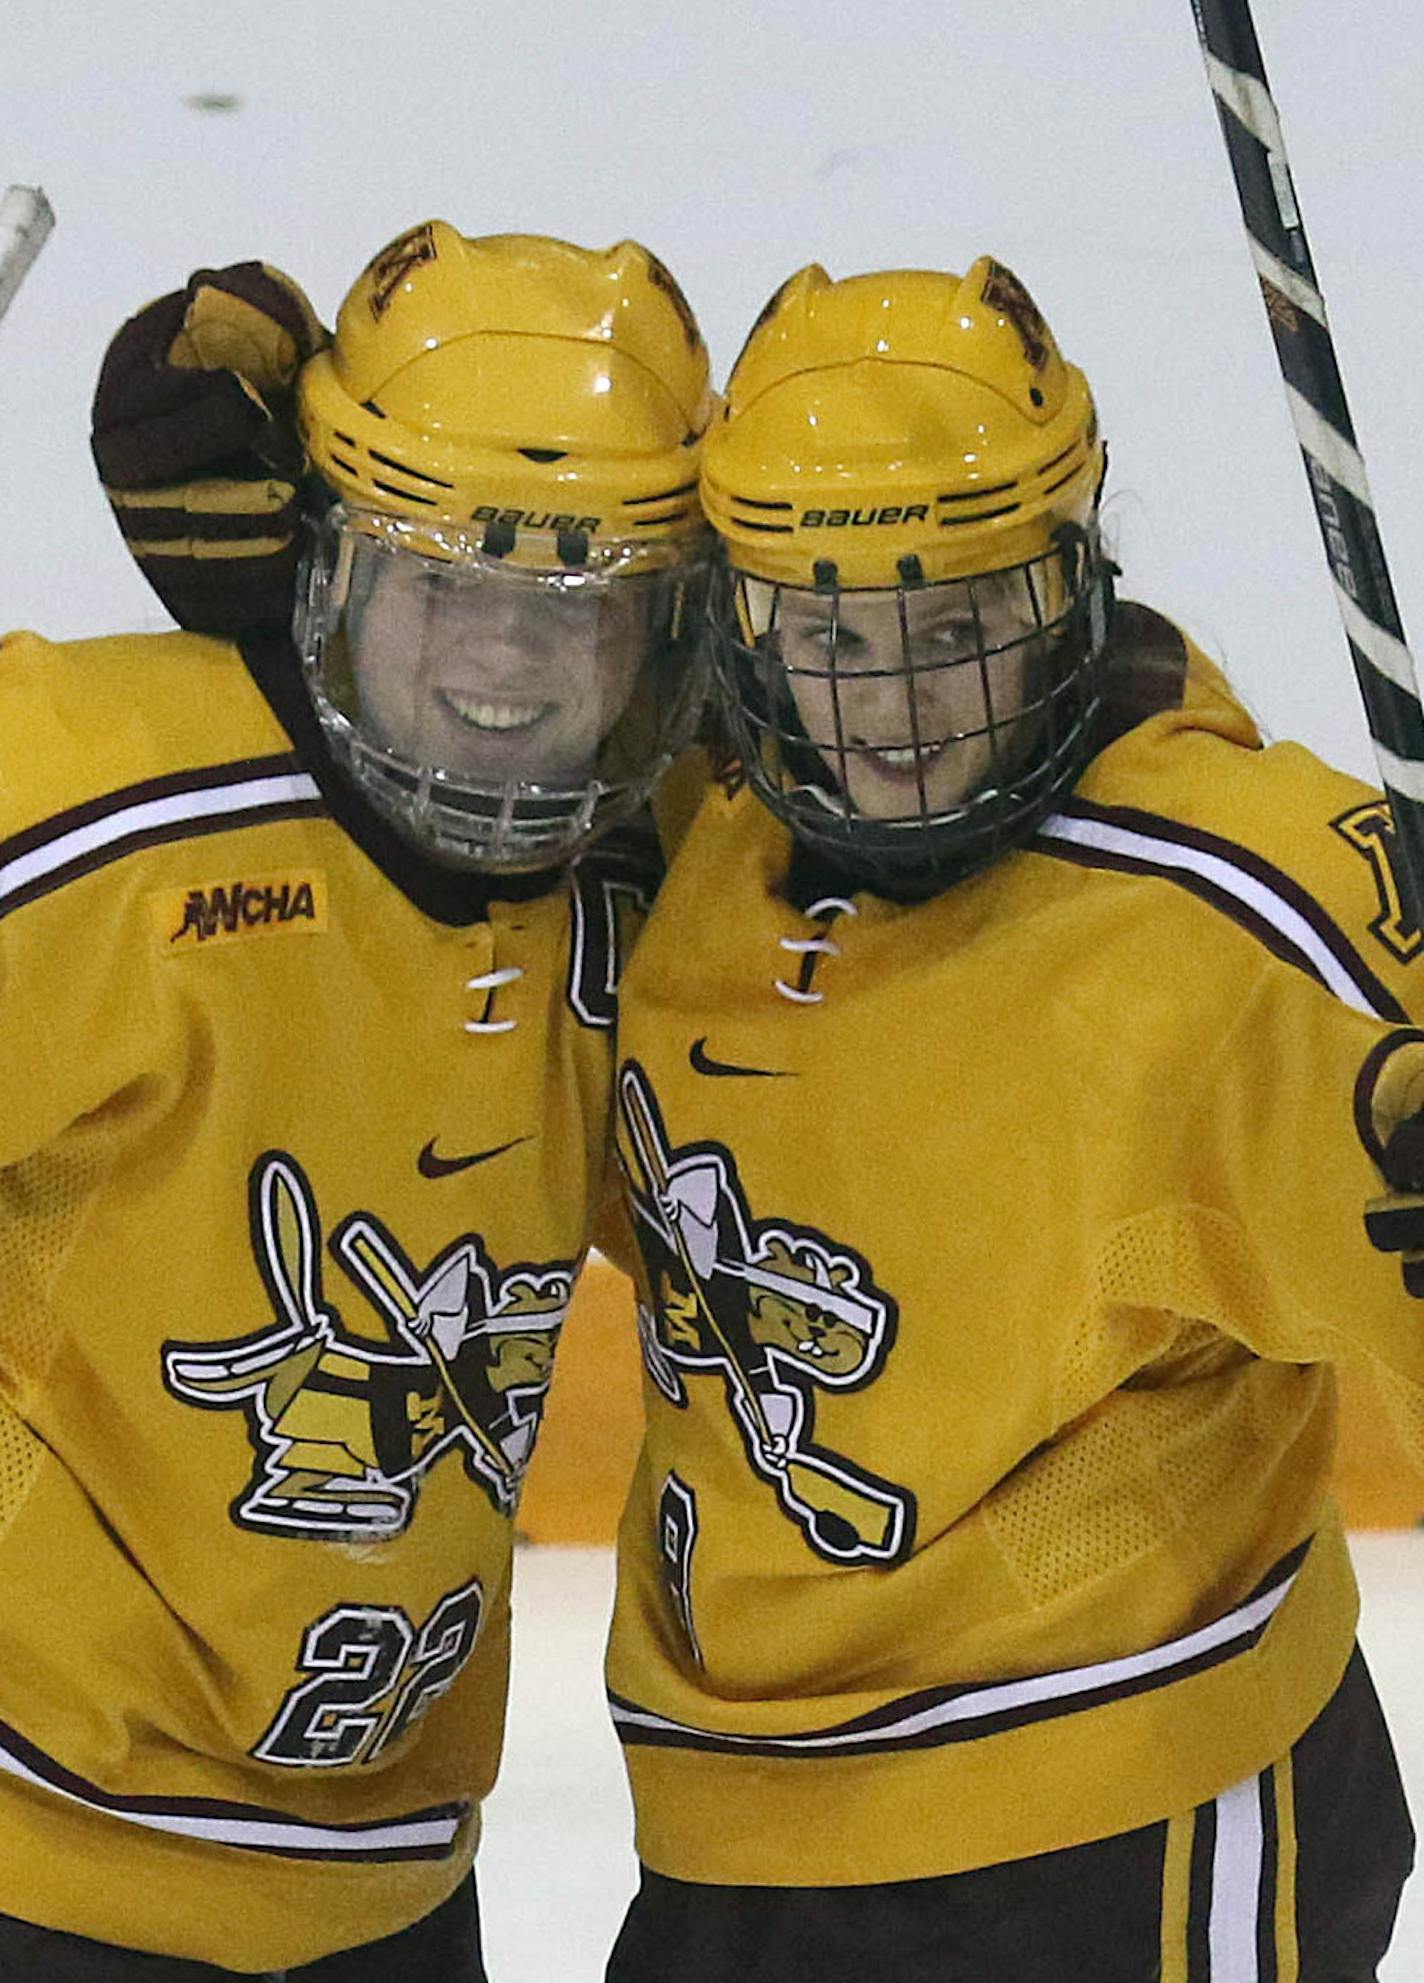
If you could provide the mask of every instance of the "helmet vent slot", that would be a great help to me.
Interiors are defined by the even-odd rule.
[[[1077,471],[1077,464],[1073,465],[1067,472],[1052,483],[1046,486],[1042,493],[1046,496],[1051,495],[1072,481]]]
[[[417,503],[430,507],[438,507],[436,500],[372,476],[372,486],[383,493],[410,502]]]
[[[1022,508],[1022,504],[1016,502],[993,509],[966,514],[943,517],[939,519],[940,527],[947,528],[971,526],[1001,517],[1013,514]]]
[[[517,451],[528,460],[543,464],[565,459],[568,450],[551,449],[531,447],[521,447]]]
[[[635,508],[656,503],[668,502],[691,493],[697,486],[696,481],[691,481],[657,494],[625,499],[625,507]]]
[[[369,449],[371,459],[396,472],[418,482],[434,487],[445,489],[453,488],[453,484],[417,470],[399,460],[373,449]]]
[[[1016,481],[964,491],[952,492],[940,494],[936,500],[941,503],[965,503],[984,499],[1013,491],[1018,485]]]

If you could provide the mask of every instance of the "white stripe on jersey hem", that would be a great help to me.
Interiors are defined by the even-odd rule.
[[[1203,848],[1101,820],[1054,814],[1038,826],[1039,835],[1199,876],[1224,894],[1230,895],[1275,929],[1311,964],[1330,991],[1350,1008],[1375,1017],[1383,1016],[1307,918],[1269,885],[1226,858]]]
[[[297,1853],[324,1858],[362,1859],[394,1851],[417,1849],[449,1851],[459,1827],[459,1815],[378,1821],[365,1826],[334,1829],[292,1818],[220,1816],[134,1810],[97,1792],[89,1798],[34,1770],[0,1741],[0,1772],[108,1817],[166,1833],[226,1845]]]
[[[1271,1618],[1295,1584],[1298,1569],[1279,1585],[1187,1636],[1124,1658],[974,1689],[929,1707],[871,1727],[852,1727],[799,1735],[729,1733],[695,1727],[647,1711],[610,1704],[614,1722],[621,1728],[640,1728],[692,1735],[729,1748],[751,1747],[790,1753],[816,1753],[908,1742],[955,1724],[981,1720],[1117,1686],[1182,1666],[1237,1639],[1251,1636]]]
[[[1208,1927],[1210,1975],[1214,1983],[1259,1983],[1258,1924],[1264,1846],[1260,1779],[1252,1776],[1215,1800],[1216,1828],[1213,1855],[1211,1899]]]
[[[0,902],[29,886],[134,834],[142,835],[185,820],[204,819],[320,799],[320,792],[315,780],[305,773],[273,775],[142,801],[63,834],[8,863],[0,876]]]

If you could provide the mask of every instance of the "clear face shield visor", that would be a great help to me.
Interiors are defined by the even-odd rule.
[[[694,654],[700,595],[701,553],[665,543],[601,543],[524,531],[501,554],[456,526],[358,511],[338,502],[312,527],[296,630],[313,697],[332,743],[372,800],[425,849],[454,864],[505,869],[556,865],[638,806],[692,727],[700,697]]]

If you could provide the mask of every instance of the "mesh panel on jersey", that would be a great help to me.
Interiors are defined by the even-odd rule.
[[[39,1440],[4,1401],[0,1399],[0,1537],[4,1534],[22,1506],[45,1450]]]
[[[1248,1383],[1197,1381],[1182,1389],[1152,1394],[1149,1436],[1155,1441],[1157,1472],[1180,1523],[1188,1520],[1196,1508],[1218,1495],[1232,1480],[1247,1481],[1261,1462],[1262,1446],[1254,1388]]]
[[[21,1420],[29,1401],[42,1386],[59,1346],[51,1312],[51,1289],[71,1249],[85,1205],[108,1160],[112,1132],[101,1131],[74,1143],[52,1148],[0,1170],[0,1388],[6,1402],[0,1406],[0,1533],[14,1519],[45,1449]]]
[[[1210,1299],[1224,1316],[1221,1265],[1198,1266],[1199,1241],[1172,1221],[1137,1220],[1113,1233],[1100,1265],[1097,1295],[1060,1365],[1057,1399],[1064,1430],[1052,1445],[1015,1472],[991,1498],[985,1515],[1014,1571],[1035,1602],[1045,1603],[1124,1566],[1181,1527],[1241,1469],[1260,1460],[1262,1435],[1251,1352],[1187,1306],[1189,1299]],[[1149,1295],[1173,1297],[1170,1304],[1146,1305]]]
[[[1104,1313],[1120,1307],[1149,1307],[1196,1318],[1213,1328],[1246,1341],[1260,1354],[1288,1361],[1303,1361],[1301,1336],[1307,1320],[1296,1314],[1283,1317],[1270,1286],[1236,1223],[1204,1207],[1167,1207],[1121,1223],[1109,1232],[1096,1262],[1096,1304]],[[1325,1356],[1329,1346],[1323,1336],[1315,1354]]]
[[[1053,1446],[1016,1470],[984,1503],[984,1517],[1019,1580],[1034,1601],[1042,1604],[1149,1550],[1172,1524],[1172,1510],[1122,1400],[1115,1398],[1069,1428]]]
[[[1156,1299],[1173,1303],[1248,1343],[1261,1358],[1296,1365],[1337,1360],[1351,1348],[1324,1316],[1314,1316],[1300,1308],[1283,1310],[1240,1229],[1232,1220],[1198,1206],[1176,1212],[1145,1215],[1113,1230],[1098,1262],[1098,1299],[1105,1304]],[[1398,1438],[1416,1465],[1424,1467],[1424,1393],[1372,1359],[1371,1373]]]
[[[1066,1430],[1053,1445],[1017,1471],[990,1499],[985,1514],[1016,1575],[1035,1602],[1045,1603],[1122,1567],[1160,1544],[1236,1483],[1257,1475],[1270,1448],[1293,1436],[1294,1418],[1263,1430],[1252,1371],[1262,1367],[1246,1352],[1218,1338],[1207,1356],[1226,1365],[1215,1375],[1188,1373],[1205,1352],[1197,1325],[1188,1322],[1181,1333],[1189,1347],[1147,1370]]]
[[[43,1383],[57,1346],[49,1316],[50,1292],[72,1246],[82,1212],[107,1161],[107,1135],[57,1144],[0,1172],[0,1363],[10,1376],[12,1389]]]
[[[1424,1392],[1377,1363],[1373,1367],[1372,1374],[1395,1433],[1416,1467],[1424,1468]]]
[[[1055,1403],[1059,1421],[1065,1424],[1076,1419],[1107,1398],[1136,1371],[1167,1354],[1179,1338],[1180,1320],[1165,1309],[1144,1308],[1119,1308],[1108,1316],[1096,1312],[1079,1328],[1060,1365]]]

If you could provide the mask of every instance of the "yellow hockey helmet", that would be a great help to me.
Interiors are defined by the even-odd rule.
[[[540,236],[465,237],[438,219],[406,231],[371,261],[342,304],[333,343],[304,366],[298,384],[298,422],[323,500],[314,504],[295,632],[326,738],[374,805],[423,850],[450,864],[507,872],[557,866],[636,811],[695,727],[702,697],[697,634],[706,530],[697,495],[698,447],[715,408],[705,347],[681,290],[657,258],[632,241],[601,252]]]
[[[471,527],[494,524],[496,541],[536,530],[634,542],[695,534],[703,525],[697,502],[697,450],[714,408],[706,349],[681,290],[658,259],[634,241],[598,252],[539,235],[465,236],[436,219],[401,234],[370,263],[341,306],[333,344],[302,369],[298,415],[308,458],[325,481],[352,506]]]
[[[738,568],[770,580],[811,586],[819,563],[832,561],[846,587],[894,586],[902,559],[916,557],[925,583],[1006,568],[1041,554],[1063,522],[1086,524],[1093,512],[1106,464],[1093,401],[1083,372],[1066,363],[1024,285],[993,258],[981,257],[964,277],[918,270],[863,275],[835,282],[815,264],[798,272],[772,298],[748,339],[729,382],[723,420],[710,433],[703,457],[703,507]]]
[[[965,275],[901,270],[834,281],[817,265],[799,271],[770,300],[746,341],[703,455],[702,503],[726,554],[712,593],[712,656],[728,724],[749,784],[805,844],[850,878],[892,895],[930,894],[1021,843],[1079,776],[1091,752],[1113,592],[1096,522],[1106,456],[1086,378],[1063,358],[1029,294],[1010,270],[984,256]]]

